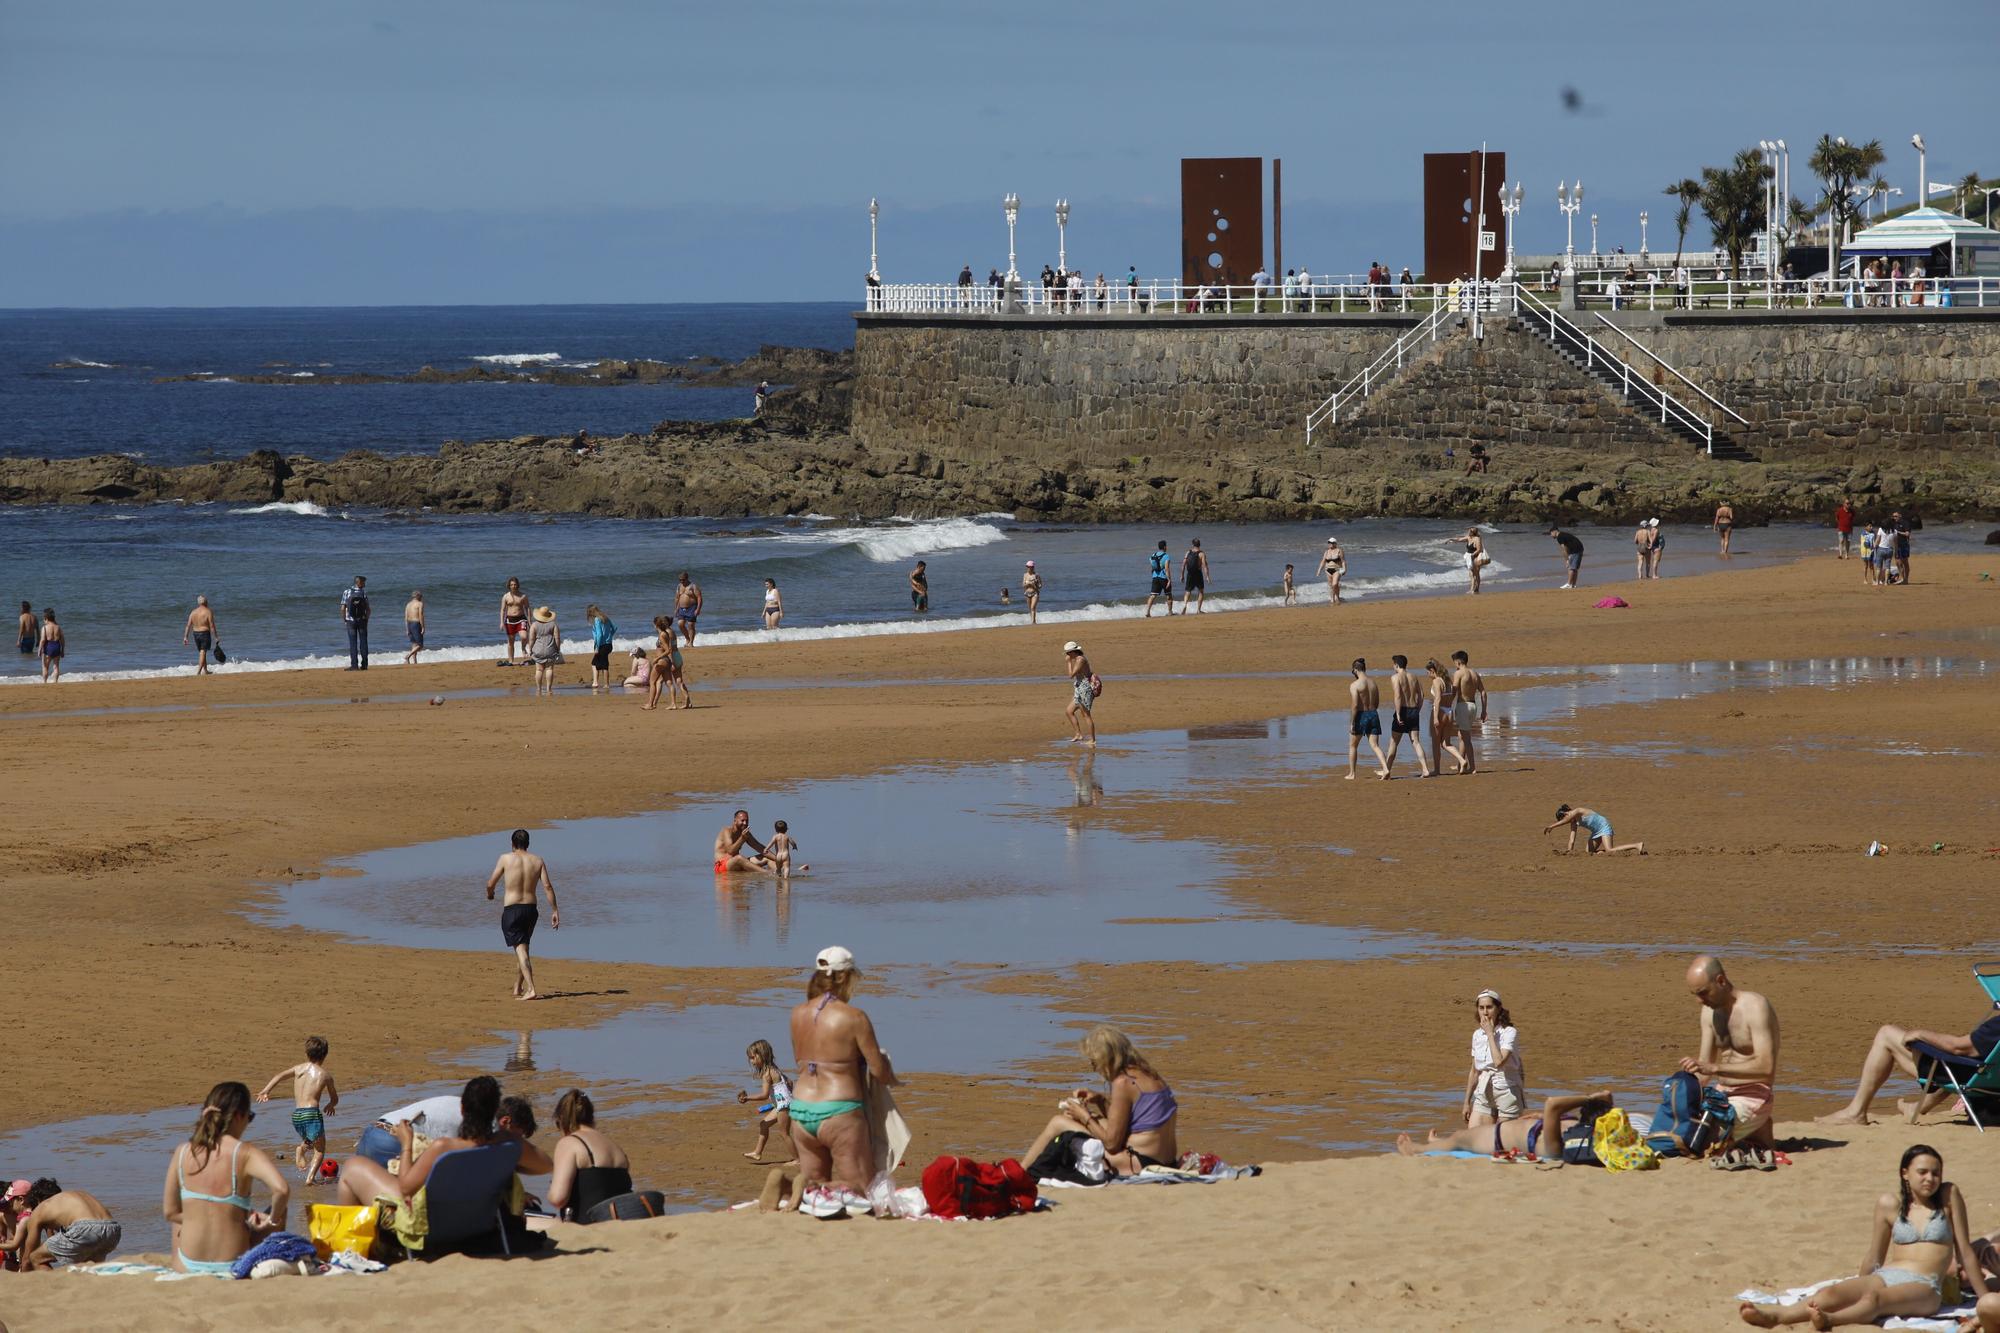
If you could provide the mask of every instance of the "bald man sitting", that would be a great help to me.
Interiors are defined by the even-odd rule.
[[[1774,1146],[1772,1127],[1773,1083],[1779,1055],[1779,1023],[1772,1005],[1763,995],[1734,987],[1718,957],[1703,954],[1692,961],[1687,973],[1688,989],[1702,1006],[1698,1054],[1680,1061],[1680,1068],[1725,1091],[1736,1117],[1730,1141],[1768,1149]]]

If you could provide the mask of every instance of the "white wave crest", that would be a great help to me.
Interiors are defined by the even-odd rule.
[[[274,502],[252,507],[229,509],[228,514],[243,515],[286,513],[314,517],[328,517],[330,512],[322,506],[306,500],[296,502]]]
[[[288,377],[297,378],[308,378],[315,377],[315,371],[296,371],[288,372]]]
[[[474,361],[485,364],[517,366],[558,363],[564,360],[563,354],[550,352],[548,353],[520,353],[498,354],[472,357]]]
[[[817,546],[854,545],[873,563],[892,563],[947,551],[968,549],[1006,541],[1006,534],[989,524],[964,517],[930,520],[894,519],[899,526],[888,528],[862,527],[820,528],[802,532],[778,533],[773,540]]]
[[[54,364],[61,366],[84,368],[113,368],[113,363],[108,363],[77,357],[66,357]]]

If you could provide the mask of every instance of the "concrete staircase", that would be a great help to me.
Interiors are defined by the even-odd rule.
[[[1703,418],[1710,421],[1710,434],[1705,434],[1679,413],[1657,411],[1657,405],[1634,393],[1634,379],[1648,375],[1643,365],[1633,365],[1625,357],[1613,362],[1583,349],[1577,339],[1537,318],[1512,319],[1508,322],[1531,333],[1537,340],[1580,373],[1593,380],[1633,412],[1645,415],[1663,430],[1717,459],[1731,461],[1754,461],[1754,457],[1706,413]],[[1675,387],[1656,366],[1648,381],[1656,392],[1671,392]]]

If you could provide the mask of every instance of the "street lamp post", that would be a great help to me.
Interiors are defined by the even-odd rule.
[[[1590,216],[1591,234],[1591,253],[1594,259],[1598,254],[1598,247],[1597,232],[1599,217],[1594,211]]]
[[[1640,254],[1642,261],[1648,257],[1647,232],[1647,227],[1649,216],[1647,211],[1642,210],[1639,214],[1639,219],[1641,227],[1641,245]]]
[[[1007,222],[1009,238],[1009,267],[1007,273],[1007,279],[1010,285],[1018,283],[1019,277],[1016,261],[1015,230],[1018,217],[1020,202],[1017,194],[1009,193],[1003,198],[1003,209]]]
[[[1502,277],[1511,282],[1515,275],[1514,219],[1521,210],[1525,191],[1518,179],[1510,194],[1503,188],[1499,205],[1506,225],[1506,261]]]
[[[879,206],[877,199],[871,197],[869,208],[871,239],[871,256],[869,278],[879,281],[877,253],[877,233]]]
[[[1066,229],[1070,208],[1069,202],[1065,199],[1059,199],[1055,205],[1055,213],[1059,231],[1059,245],[1058,270],[1066,274]]]
[[[1919,153],[1919,188],[1917,196],[1920,205],[1928,201],[1926,147],[1923,137],[1920,133],[1912,135],[1910,142]]]
[[[1574,220],[1582,205],[1583,187],[1580,180],[1571,187],[1559,181],[1558,192],[1559,207],[1566,217],[1566,242],[1564,270],[1566,275],[1574,270]]]

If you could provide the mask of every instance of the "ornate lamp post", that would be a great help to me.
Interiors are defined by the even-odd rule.
[[[1503,188],[1500,201],[1500,207],[1506,225],[1506,261],[1502,276],[1510,281],[1514,278],[1515,267],[1514,220],[1521,210],[1525,190],[1518,180],[1510,193]]]
[[[1559,181],[1558,192],[1559,207],[1566,217],[1566,244],[1564,270],[1566,274],[1573,271],[1574,261],[1574,217],[1581,209],[1584,190],[1580,180],[1571,187]]]
[[[877,227],[879,212],[879,205],[877,199],[871,197],[869,208],[871,235],[871,259],[869,273],[870,278],[879,281],[879,275],[877,257]]]
[[[1015,230],[1019,212],[1020,202],[1017,194],[1010,193],[1003,198],[1003,208],[1007,222],[1009,237],[1009,267],[1006,275],[1010,286],[1018,282],[1019,276],[1016,265]]]
[[[1639,214],[1639,219],[1641,227],[1641,245],[1640,254],[1642,261],[1648,256],[1647,235],[1647,227],[1649,215],[1647,211],[1642,210]]]
[[[1059,199],[1055,205],[1055,213],[1059,231],[1059,244],[1058,269],[1066,273],[1066,227],[1070,210],[1069,202],[1065,199]]]

